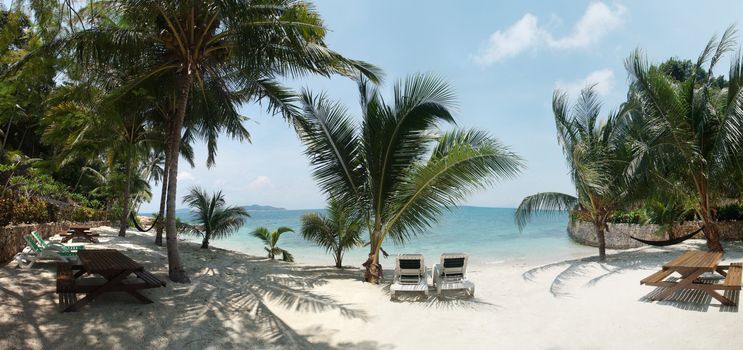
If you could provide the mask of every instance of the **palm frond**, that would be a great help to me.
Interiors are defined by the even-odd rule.
[[[497,180],[510,178],[516,175],[523,167],[523,161],[506,147],[483,131],[473,130],[456,130],[442,135],[428,162],[420,165],[415,165],[408,171],[407,176],[399,181],[395,189],[396,195],[391,202],[388,216],[387,230],[393,239],[400,242],[415,234],[424,230],[434,223],[444,209],[451,208],[466,197],[472,190],[483,188]]]
[[[541,213],[554,215],[560,213],[564,213],[576,209],[579,203],[577,197],[563,193],[553,192],[542,192],[524,198],[516,210],[515,215],[515,222],[521,231],[536,213]]]

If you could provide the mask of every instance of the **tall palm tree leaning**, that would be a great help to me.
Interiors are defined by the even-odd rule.
[[[349,249],[363,245],[363,241],[361,238],[361,232],[363,228],[363,222],[358,215],[358,211],[344,205],[339,201],[331,199],[327,209],[327,215],[315,213],[310,213],[304,214],[301,218],[302,225],[301,234],[305,239],[313,242],[326,249],[326,251],[332,253],[336,268],[342,268],[342,262],[344,253]]]
[[[552,104],[557,131],[558,140],[563,149],[577,195],[554,192],[543,192],[525,197],[515,211],[515,221],[521,231],[536,213],[550,214],[571,211],[580,219],[593,223],[597,237],[600,261],[605,259],[605,232],[609,215],[627,200],[628,192],[624,174],[629,158],[624,141],[623,114],[610,114],[605,122],[599,123],[601,106],[593,87],[589,86],[581,91],[580,97],[570,113],[567,93],[559,90],[555,91]]]
[[[294,262],[293,256],[287,250],[283,249],[278,246],[278,241],[282,234],[289,232],[294,232],[291,228],[285,227],[280,227],[273,231],[271,231],[265,227],[259,227],[250,233],[250,234],[264,242],[266,245],[265,249],[268,253],[268,257],[274,261],[276,254],[282,254],[282,261],[290,262]]]
[[[735,47],[735,29],[731,25],[718,40],[715,36],[708,42],[694,66],[694,71],[687,80],[680,84],[675,83],[656,66],[649,65],[643,51],[637,50],[625,61],[631,80],[630,99],[637,105],[646,125],[643,138],[637,140],[636,153],[631,169],[636,174],[652,171],[660,172],[681,192],[694,199],[696,212],[703,222],[703,229],[709,251],[723,251],[713,209],[723,192],[726,175],[735,171],[743,140],[743,88],[743,61],[740,56],[732,60],[728,78],[729,82],[727,89],[713,88],[713,69],[720,59]],[[696,72],[705,69],[706,64],[707,80],[699,81]]]
[[[288,120],[293,121],[297,113],[292,104],[296,96],[277,82],[276,78],[282,76],[295,77],[310,74],[355,76],[362,74],[376,81],[381,73],[375,67],[360,61],[350,60],[327,48],[324,42],[326,30],[315,8],[304,1],[288,0],[266,0],[258,2],[250,0],[223,1],[209,0],[177,1],[155,0],[115,0],[92,4],[97,7],[88,13],[94,14],[88,27],[72,33],[69,40],[83,65],[124,65],[141,67],[141,74],[121,88],[126,89],[154,80],[162,83],[163,94],[173,93],[175,97],[175,113],[168,123],[166,155],[167,160],[166,239],[168,250],[169,278],[175,282],[189,282],[188,277],[183,269],[178,252],[175,213],[177,186],[178,158],[181,135],[189,101],[203,96],[207,88],[216,89],[213,93],[231,97],[239,95],[239,103],[263,101],[270,113],[281,113]],[[112,11],[119,21],[98,20],[100,11]]]
[[[190,207],[193,213],[192,217],[196,224],[190,227],[198,228],[195,232],[203,236],[201,248],[206,249],[209,247],[209,239],[220,239],[232,234],[241,228],[245,224],[245,219],[250,216],[244,208],[240,207],[226,206],[224,195],[221,190],[209,196],[202,188],[194,187],[190,191],[183,199],[183,203]]]
[[[388,105],[377,90],[360,78],[360,85],[362,119],[360,126],[355,123],[344,106],[329,101],[326,97],[304,92],[302,97],[304,120],[298,124],[301,137],[314,170],[315,179],[328,196],[358,210],[369,231],[370,251],[365,266],[365,281],[378,283],[382,271],[378,255],[383,242],[388,237],[398,242],[403,242],[412,236],[421,233],[437,220],[445,209],[453,207],[474,189],[481,188],[497,179],[514,176],[523,167],[520,158],[484,131],[457,129],[444,132],[438,130],[440,122],[455,123],[451,108],[454,103],[454,96],[448,84],[434,76],[417,74],[395,84],[393,90],[393,103]]]

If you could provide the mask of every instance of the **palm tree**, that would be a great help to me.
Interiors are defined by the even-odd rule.
[[[250,216],[244,208],[240,207],[226,206],[224,195],[221,190],[209,196],[202,188],[195,187],[190,190],[188,195],[184,196],[183,203],[187,205],[191,208],[193,213],[192,217],[196,224],[194,227],[202,226],[196,231],[203,236],[201,248],[208,249],[210,238],[219,239],[229,236],[234,233],[244,225],[245,219]]]
[[[112,99],[107,87],[88,81],[78,81],[73,85],[68,85],[59,89],[58,94],[51,101],[52,106],[43,120],[47,125],[44,136],[47,141],[52,141],[62,146],[58,150],[60,166],[79,158],[93,158],[104,154],[109,167],[118,169],[124,174],[122,190],[119,236],[124,237],[128,226],[128,219],[131,209],[132,183],[140,163],[148,157],[152,146],[157,140],[147,116],[148,97],[140,90],[134,90],[120,98]],[[122,81],[126,75],[122,69],[110,72],[110,81]]]
[[[735,173],[743,139],[740,129],[743,124],[743,61],[740,56],[732,60],[726,90],[715,87],[713,69],[723,56],[734,48],[735,29],[731,25],[718,41],[715,36],[708,42],[693,67],[694,72],[683,82],[677,83],[654,65],[649,65],[643,52],[638,49],[625,61],[631,80],[630,98],[645,121],[643,136],[635,140],[635,157],[631,168],[634,174],[654,173],[656,180],[666,186],[673,187],[695,201],[694,209],[703,222],[703,229],[709,251],[723,251],[713,209],[725,190],[727,174]],[[699,80],[697,72],[707,69],[707,79]]]
[[[285,76],[295,77],[310,74],[328,75],[338,73],[351,76],[363,73],[375,80],[379,73],[376,68],[363,62],[347,59],[327,48],[323,40],[326,32],[319,15],[312,6],[302,1],[288,0],[266,0],[258,3],[250,0],[224,1],[202,0],[186,1],[142,0],[119,0],[94,4],[89,12],[94,14],[89,28],[74,32],[67,42],[72,43],[83,66],[113,66],[120,65],[141,67],[141,74],[121,88],[128,89],[150,80],[162,81],[162,90],[175,96],[175,113],[167,124],[167,165],[166,237],[168,248],[169,277],[175,282],[189,282],[178,255],[175,221],[178,157],[180,140],[189,101],[202,96],[207,89],[215,89],[214,93],[224,96],[239,96],[240,103],[264,100],[270,112],[283,114],[287,120],[293,120],[296,112],[291,103],[296,96],[278,83],[276,77]],[[99,12],[112,11],[115,16],[101,16]],[[98,20],[104,17],[118,19],[114,21]]]
[[[265,249],[268,253],[268,257],[273,260],[276,254],[282,254],[282,261],[290,262],[294,262],[293,256],[288,251],[278,247],[278,241],[281,235],[288,232],[294,232],[291,228],[285,227],[280,227],[273,231],[269,231],[269,229],[265,227],[259,227],[250,233],[250,234],[264,242],[266,245]]]
[[[316,97],[308,92],[303,93],[304,119],[299,125],[300,135],[314,169],[314,177],[329,197],[357,210],[365,223],[369,232],[370,252],[367,260],[365,278],[368,282],[377,283],[382,271],[379,262],[379,254],[382,243],[388,236],[396,242],[403,242],[431,226],[445,209],[453,207],[474,189],[481,188],[497,179],[514,176],[522,166],[521,160],[506,147],[483,131],[454,129],[443,133],[437,128],[441,122],[455,122],[450,109],[454,102],[454,96],[448,85],[436,77],[418,74],[397,83],[393,89],[393,105],[386,104],[377,89],[370,86],[363,78],[360,82],[362,122],[359,127],[341,104],[329,102],[325,96]]]
[[[363,221],[353,209],[345,206],[340,202],[335,200],[330,200],[327,210],[327,216],[316,213],[310,213],[304,214],[301,218],[302,225],[301,234],[304,239],[311,241],[324,248],[333,254],[334,261],[337,268],[341,268],[344,252],[354,247],[362,246],[363,242],[361,238],[361,233],[363,226]]]
[[[535,213],[555,214],[572,210],[580,220],[590,221],[594,225],[599,244],[599,258],[605,260],[605,232],[608,220],[612,213],[628,200],[629,188],[624,180],[624,173],[629,157],[624,142],[623,113],[610,115],[604,123],[598,122],[601,107],[593,86],[583,89],[571,115],[569,110],[567,93],[559,90],[555,91],[552,102],[557,132],[558,140],[562,147],[577,195],[554,192],[543,192],[525,197],[515,211],[515,221],[521,231]]]

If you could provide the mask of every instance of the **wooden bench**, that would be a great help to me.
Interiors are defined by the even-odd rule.
[[[61,311],[65,310],[76,303],[77,303],[77,296],[74,290],[75,284],[75,278],[73,273],[72,266],[68,263],[57,263],[57,280],[56,291],[58,294]]]
[[[641,284],[653,286],[658,286],[664,282],[665,278],[666,278],[674,272],[675,271],[668,269],[670,270],[663,270],[656,272],[649,276],[641,280]]]
[[[165,287],[166,283],[150,273],[146,271],[134,271],[135,275],[141,279],[150,286],[154,288],[155,287]]]
[[[741,283],[743,271],[743,263],[732,263],[729,267],[723,284],[724,286],[734,290],[741,290]]]

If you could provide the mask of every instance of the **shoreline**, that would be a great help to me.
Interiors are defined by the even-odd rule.
[[[8,303],[0,318],[0,348],[80,348],[111,349],[144,348],[161,349],[240,348],[280,349],[444,349],[455,347],[478,349],[619,349],[649,347],[664,349],[735,348],[743,342],[743,334],[734,330],[742,319],[737,307],[725,307],[697,295],[682,296],[677,300],[650,303],[647,298],[655,288],[640,286],[638,281],[684,250],[701,248],[703,241],[694,241],[670,248],[648,247],[610,253],[605,263],[586,256],[551,261],[547,264],[518,260],[472,265],[468,274],[478,288],[474,299],[403,297],[401,301],[390,301],[386,284],[375,286],[361,282],[360,268],[337,269],[331,266],[274,261],[220,248],[205,250],[190,242],[181,242],[181,254],[192,283],[178,285],[167,280],[166,248],[153,245],[153,234],[128,231],[127,238],[117,238],[115,228],[102,229],[101,243],[90,248],[116,248],[143,264],[147,270],[169,283],[167,287],[144,291],[155,303],[144,306],[121,292],[104,295],[76,313],[59,314],[54,289],[54,264],[47,264],[29,269],[16,269],[12,263],[0,268],[0,293]],[[743,244],[729,244],[725,261],[743,260]],[[699,334],[693,337],[678,337],[678,334]],[[723,338],[704,334],[724,334]],[[663,338],[662,344],[653,341]]]

